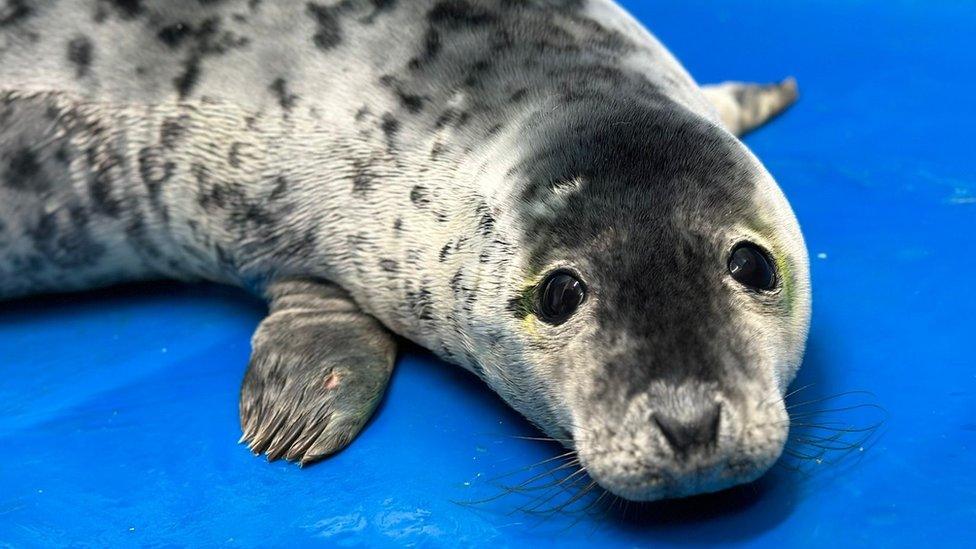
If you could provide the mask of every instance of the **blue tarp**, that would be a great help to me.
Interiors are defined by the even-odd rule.
[[[976,118],[976,7],[972,3],[893,0],[768,2],[624,1],[668,45],[700,81],[799,79],[803,99],[791,112],[746,140],[787,192],[804,229],[812,259],[815,316],[802,380],[801,402],[848,391],[868,390],[810,406],[809,410],[835,409],[806,419],[869,428],[880,417],[886,422],[866,439],[847,432],[848,450],[819,454],[801,440],[764,481],[731,492],[640,509],[536,514],[521,511],[538,491],[483,502],[526,473],[517,470],[560,453],[554,445],[515,437],[538,433],[473,377],[416,349],[405,350],[379,415],[346,453],[306,469],[253,457],[238,443],[237,392],[249,351],[249,337],[265,311],[262,304],[233,289],[160,284],[0,304],[0,545],[174,545],[413,544],[425,546],[542,544],[671,545],[725,542],[759,545],[867,544],[889,546],[963,544],[976,538],[976,297],[976,145],[972,136]]]

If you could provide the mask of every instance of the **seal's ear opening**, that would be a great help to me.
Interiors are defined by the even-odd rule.
[[[538,310],[540,318],[549,324],[558,325],[563,323],[572,316],[585,300],[586,296],[586,286],[575,273],[565,270],[557,270],[550,274],[543,282],[537,295],[539,296]]]
[[[773,290],[776,286],[777,280],[775,268],[772,260],[767,252],[758,246],[750,242],[739,243],[732,251],[728,263],[728,269],[732,277],[739,283],[752,289],[768,291]]]

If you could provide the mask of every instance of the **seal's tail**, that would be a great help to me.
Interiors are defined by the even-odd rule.
[[[703,92],[718,112],[727,128],[737,136],[741,136],[762,125],[784,111],[798,99],[798,87],[795,79],[791,77],[779,83],[769,84],[758,84],[738,82],[727,82],[702,87]]]

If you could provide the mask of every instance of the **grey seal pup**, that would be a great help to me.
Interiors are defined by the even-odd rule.
[[[239,404],[244,439],[256,453],[308,463],[349,445],[374,411],[392,374],[397,333],[474,373],[547,434],[566,443],[599,486],[625,499],[651,500],[717,490],[758,478],[780,456],[790,423],[782,398],[801,361],[811,312],[807,254],[796,219],[774,179],[736,136],[763,123],[796,99],[796,84],[699,86],[653,36],[610,0],[36,0],[2,0],[0,9],[0,296],[10,298],[40,292],[81,290],[136,279],[210,280],[246,287],[267,297],[271,308],[256,332]]]

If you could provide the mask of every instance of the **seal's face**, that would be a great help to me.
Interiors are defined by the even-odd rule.
[[[582,463],[601,487],[630,500],[649,500],[713,491],[758,478],[779,457],[788,433],[788,416],[781,398],[802,357],[810,311],[806,252],[795,218],[775,183],[754,157],[731,134],[670,104],[668,109],[635,108],[621,116],[621,107],[592,112],[546,137],[519,169],[526,182],[522,212],[529,255],[521,269],[528,274],[510,307],[520,322],[514,330],[525,346],[523,387],[495,387],[512,403],[555,438],[571,437]],[[531,400],[510,394],[535,390]]]

